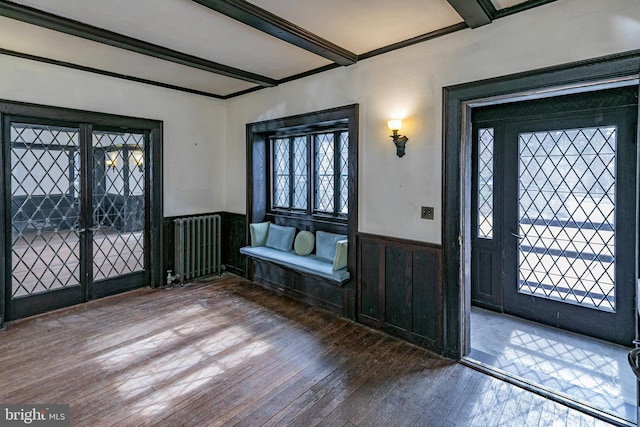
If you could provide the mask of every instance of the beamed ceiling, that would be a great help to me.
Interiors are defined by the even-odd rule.
[[[279,84],[336,67],[347,67],[371,57],[458,31],[466,31],[555,0],[346,0],[30,0],[8,1],[0,0],[0,53],[145,83],[224,99]]]

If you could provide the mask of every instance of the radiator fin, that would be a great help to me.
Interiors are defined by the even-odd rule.
[[[214,275],[220,275],[222,271],[221,260],[221,215],[208,215],[202,216],[174,219],[175,239],[175,254],[176,272],[181,285],[196,278]]]

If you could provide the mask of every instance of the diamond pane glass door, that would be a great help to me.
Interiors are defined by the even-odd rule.
[[[145,192],[145,145],[145,134],[120,132],[94,131],[92,147],[93,155],[93,196],[92,200],[93,264],[93,280],[98,281],[144,270]]]
[[[76,286],[80,284],[80,251],[78,223],[80,214],[78,170],[79,150],[79,130],[75,128],[19,123],[10,123],[11,191],[11,242],[12,281],[11,298],[15,299]]]
[[[519,136],[519,271],[518,292],[606,311],[616,312],[615,267],[615,215],[616,126],[522,133]]]

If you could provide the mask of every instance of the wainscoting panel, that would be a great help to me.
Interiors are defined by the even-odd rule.
[[[246,215],[226,212],[222,212],[222,263],[226,266],[226,270],[243,277],[246,277],[246,258],[239,253],[240,248],[247,245],[247,222]]]
[[[441,271],[442,259],[442,251],[440,246],[400,239],[360,233],[358,237],[359,258],[358,305],[357,318],[359,322],[383,330],[436,352],[441,352],[443,339],[442,319],[444,314],[443,309],[442,275]]]
[[[383,246],[374,240],[363,239],[359,238],[359,259],[367,260],[367,262],[360,261],[358,267],[360,270],[359,274],[360,280],[358,285],[360,298],[359,302],[358,319],[368,319],[370,324],[381,320],[381,315],[384,310],[384,305],[380,305],[384,298],[384,287],[379,285],[384,284],[380,279],[384,258],[382,250]]]
[[[411,261],[410,257],[411,251],[401,246],[391,245],[385,246],[385,272],[384,279],[385,290],[384,303],[385,324],[398,328],[402,331],[407,331],[407,316],[410,316],[410,304],[411,284],[409,283],[410,277],[407,273],[407,266],[411,266]]]

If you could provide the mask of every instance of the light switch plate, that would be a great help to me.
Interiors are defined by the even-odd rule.
[[[421,217],[422,219],[426,219],[433,220],[434,218],[434,208],[432,207],[423,207],[425,206],[421,207]]]

